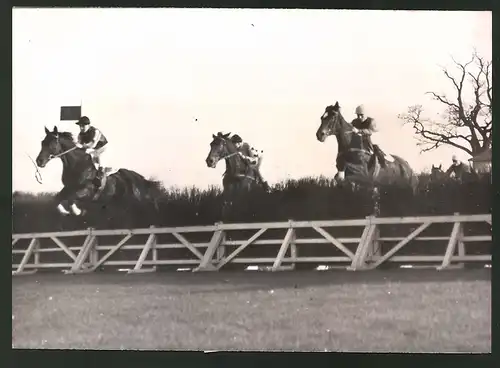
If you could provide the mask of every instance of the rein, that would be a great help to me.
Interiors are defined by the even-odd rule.
[[[256,179],[247,175],[243,174],[235,174],[232,176],[238,177],[242,177],[256,181]],[[238,152],[236,151],[220,158],[220,160],[227,159],[238,154]]]
[[[238,154],[238,152],[235,152],[231,153],[227,155],[220,158],[221,160],[223,159],[227,159],[233,156]]]
[[[38,168],[38,167],[34,161],[29,154],[26,155],[29,157],[35,168],[35,175],[34,175],[36,180],[39,184],[43,184],[42,181],[43,179],[41,174]]]
[[[43,184],[42,181],[43,180],[42,177],[41,173],[38,168],[38,167],[34,161],[29,154],[27,154],[30,159],[32,162],[35,168],[35,178],[39,184]],[[49,155],[49,162],[51,159],[58,158],[76,149],[77,147],[75,146],[59,154],[55,155]]]
[[[75,146],[59,154],[55,155],[49,155],[49,160],[60,157],[76,149],[77,147]]]

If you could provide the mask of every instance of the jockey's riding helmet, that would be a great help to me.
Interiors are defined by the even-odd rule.
[[[88,117],[86,116],[84,116],[80,118],[76,124],[77,125],[89,125],[90,123],[90,121]]]
[[[357,106],[355,110],[355,114],[360,115],[365,115],[365,109],[363,105],[358,105],[360,106]]]

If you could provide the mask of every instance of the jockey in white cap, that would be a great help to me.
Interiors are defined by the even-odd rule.
[[[448,169],[446,172],[446,175],[449,176],[453,173],[454,175],[457,179],[461,179],[464,174],[467,174],[472,172],[470,166],[460,161],[455,154],[452,157],[452,164]]]
[[[373,118],[366,116],[365,109],[363,105],[356,106],[355,113],[358,117],[352,121],[353,131],[355,134],[359,134],[363,136],[365,145],[376,154],[382,167],[386,167],[386,162],[394,162],[393,158],[389,155],[386,155],[381,149],[379,145],[373,143],[374,140],[376,140],[378,131],[375,121]],[[340,179],[344,179],[345,173],[339,170],[336,176]],[[338,158],[337,163],[337,167],[344,167]]]

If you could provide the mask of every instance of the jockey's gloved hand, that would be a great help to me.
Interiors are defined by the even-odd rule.
[[[88,153],[89,154],[93,152],[95,150],[92,148],[88,148],[87,150],[86,148],[86,153]]]
[[[78,148],[83,148],[83,144],[79,143],[77,143],[74,145]]]
[[[359,132],[359,130],[355,127],[353,127],[352,131],[354,132],[352,133],[358,134]]]

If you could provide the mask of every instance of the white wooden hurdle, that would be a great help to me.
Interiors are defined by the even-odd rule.
[[[385,262],[405,262],[411,264],[424,264],[423,267],[435,267],[438,271],[462,266],[466,262],[491,262],[491,254],[466,255],[466,244],[472,242],[491,242],[491,214],[467,215],[454,214],[446,216],[376,218],[371,216],[364,219],[320,221],[295,221],[264,223],[236,223],[230,224],[218,223],[208,226],[200,226],[107,230],[86,229],[78,231],[16,234],[12,234],[12,275],[31,274],[41,269],[58,269],[68,274],[89,273],[106,266],[129,268],[128,274],[157,271],[157,266],[174,265],[191,268],[194,272],[220,270],[229,264],[268,265],[271,271],[289,270],[299,263],[336,264],[345,269],[354,271],[375,269]],[[447,245],[443,255],[396,255],[407,243],[440,241]],[[300,256],[300,248],[313,245],[334,246],[339,256]],[[380,237],[380,228],[384,225],[401,226],[410,224],[414,226],[406,237]],[[266,246],[273,246],[278,249],[275,257],[241,257],[244,250],[257,247],[262,249]],[[445,236],[418,236],[433,224],[452,224],[451,234]],[[464,224],[481,222],[489,224],[488,231],[479,235],[464,235]],[[359,237],[344,237],[334,236],[326,228],[344,228],[357,227],[361,233]],[[57,252],[67,255],[67,261],[60,263],[43,263],[40,254]],[[161,252],[170,249],[189,249],[191,258],[177,259],[162,256]],[[118,252],[141,252],[136,260],[112,260]],[[248,240],[231,240],[232,235],[244,231],[256,231]],[[297,233],[302,229],[313,230],[322,237],[310,238],[297,237]],[[210,236],[206,241],[188,241],[187,235],[204,232]],[[262,235],[273,230],[280,230],[286,233],[282,238],[262,239]],[[99,242],[104,236],[122,236],[118,244],[110,245]],[[84,241],[80,245],[66,245],[60,238],[79,238]],[[397,242],[392,248],[382,255],[379,245],[384,242]],[[177,242],[159,244],[158,238],[167,233]],[[128,244],[131,239],[138,236],[148,237],[144,244]],[[51,240],[57,247],[41,247],[41,241]],[[15,249],[24,240],[29,245],[24,249]],[[237,247],[227,255],[227,248]],[[14,257],[21,257],[21,261],[15,261]]]

